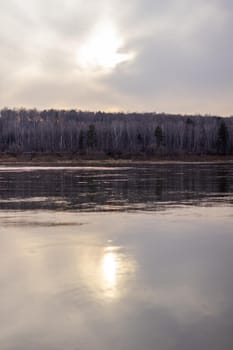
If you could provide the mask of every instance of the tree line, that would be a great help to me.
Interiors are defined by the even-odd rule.
[[[58,110],[52,109],[39,111],[35,109],[11,109],[5,108],[0,111],[0,152],[17,154],[30,153],[64,153],[94,156],[114,156],[121,157],[137,155],[177,155],[181,154],[206,155],[233,155],[233,117],[224,118],[216,116],[187,115],[178,115],[151,113],[116,113],[90,112],[74,110]]]

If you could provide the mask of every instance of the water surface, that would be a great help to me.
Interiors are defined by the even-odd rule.
[[[232,279],[233,257],[233,180],[232,164],[183,164],[165,165],[159,164],[145,166],[101,167],[4,167],[0,167],[0,254],[1,258],[0,273],[0,350],[11,350],[114,349],[145,350],[212,349],[227,350],[233,348],[233,283]]]
[[[133,166],[103,167],[98,166],[66,167],[62,166],[46,167],[4,166],[0,167],[0,209],[15,209],[19,210],[32,209],[66,210],[87,211],[133,211],[137,210],[148,211],[154,211],[168,208],[168,206],[195,205],[212,205],[217,203],[225,205],[233,204],[233,164],[188,164],[141,164]]]

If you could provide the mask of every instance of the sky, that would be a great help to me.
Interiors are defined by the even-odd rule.
[[[226,116],[233,115],[233,4],[232,0],[86,0],[0,0],[0,107],[53,108],[73,108],[85,110],[156,112],[221,115]]]

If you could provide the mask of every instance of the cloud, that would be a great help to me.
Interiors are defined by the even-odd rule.
[[[153,110],[175,112],[225,114],[233,114],[231,99],[233,91],[233,43],[231,39],[233,28],[233,3],[229,0],[206,0],[202,1],[184,0],[132,0],[124,4],[114,0],[101,0],[97,2],[77,0],[66,2],[59,0],[25,0],[24,2],[17,0],[0,1],[1,8],[0,17],[1,28],[0,35],[1,54],[0,59],[1,90],[0,103],[3,106],[35,106],[40,108],[49,107],[53,104],[67,108],[76,106],[88,109]],[[102,75],[84,74],[78,68],[76,55],[80,47],[96,26],[107,20],[112,22],[117,29],[118,34],[122,39],[122,45],[119,49],[119,55],[129,52],[135,52],[134,59],[117,64],[113,69]]]

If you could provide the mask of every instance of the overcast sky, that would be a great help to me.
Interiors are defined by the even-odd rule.
[[[233,115],[233,0],[227,0],[82,0],[0,0],[0,106],[49,108],[48,107],[114,111],[147,111],[213,114],[220,115]]]

